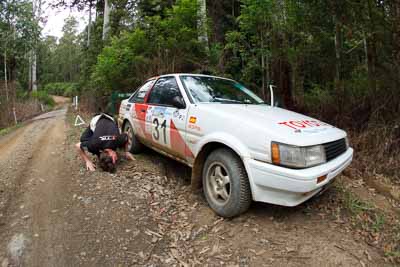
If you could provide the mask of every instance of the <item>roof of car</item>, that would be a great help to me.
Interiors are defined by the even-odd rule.
[[[204,74],[190,73],[171,73],[169,74],[165,74],[157,76],[152,77],[147,80],[157,79],[161,77],[174,76],[196,76],[209,77],[223,79],[234,81],[232,79],[218,76],[208,75]]]

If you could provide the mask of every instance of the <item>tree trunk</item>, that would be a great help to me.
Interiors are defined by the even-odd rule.
[[[32,51],[29,51],[28,54],[28,62],[29,66],[28,71],[28,91],[32,91]]]
[[[368,64],[368,54],[367,39],[366,34],[367,33],[363,32],[363,44],[364,48],[365,62],[365,68],[367,71],[367,73],[369,73]]]
[[[368,66],[367,71],[368,69],[368,77],[369,87],[373,94],[377,93],[376,92],[376,61],[377,57],[376,44],[375,20],[373,14],[372,8],[370,0],[368,0],[368,12],[370,23],[370,34],[366,39],[367,64]]]
[[[206,24],[207,20],[207,16],[206,12],[207,12],[206,4],[206,0],[198,0],[198,19],[197,23],[198,29],[198,39],[204,46],[207,51],[208,49],[208,43],[207,26]]]
[[[6,47],[4,50],[4,77],[5,83],[6,99],[8,103],[9,100],[8,83],[7,70],[7,56]]]
[[[392,4],[392,10],[393,8],[392,15],[394,21],[393,22],[393,59],[395,66],[397,70],[397,77],[400,77],[400,0],[394,0]],[[399,80],[398,83],[400,82]]]
[[[261,66],[262,74],[261,76],[262,80],[261,89],[261,93],[263,100],[266,100],[265,87],[266,87],[265,84],[265,65],[264,56],[262,52],[261,59]]]
[[[35,92],[37,91],[37,57],[35,49],[33,51],[33,56],[32,54],[33,59],[32,66],[32,91]]]
[[[103,28],[102,37],[103,41],[107,39],[108,37],[109,30],[110,28],[109,24],[110,18],[110,11],[111,9],[110,5],[109,0],[104,0],[104,9],[103,24]]]
[[[30,86],[33,92],[37,91],[37,55],[36,53],[37,39],[35,35],[34,46],[31,55],[31,64],[32,62],[31,69],[31,82],[30,80],[31,85]],[[41,15],[41,0],[34,0],[33,3],[33,17],[36,23],[39,25],[39,19]]]
[[[264,101],[266,100],[265,87],[265,69],[264,46],[264,40],[262,32],[261,35],[261,69],[261,76],[262,80],[261,91],[262,97]]]
[[[335,58],[335,76],[334,81],[336,94],[338,99],[338,105],[340,109],[342,101],[341,103],[343,97],[342,93],[342,85],[341,69],[342,61],[342,25],[340,20],[338,17],[337,10],[335,10],[335,15],[334,13],[333,18],[335,26]]]
[[[303,106],[304,102],[304,90],[303,86],[304,80],[304,74],[303,76],[301,69],[302,71],[303,60],[300,58],[302,57],[298,55],[296,56],[295,57],[294,62],[291,63],[292,71],[292,85],[294,93],[293,96],[293,100],[296,106]]]
[[[266,54],[265,59],[265,67],[266,65],[265,70],[266,80],[267,90],[269,90],[269,86],[271,85],[270,72],[270,65],[269,58],[268,54]]]
[[[87,47],[90,47],[90,38],[91,32],[92,16],[92,2],[90,2],[89,5],[89,17],[87,33]]]

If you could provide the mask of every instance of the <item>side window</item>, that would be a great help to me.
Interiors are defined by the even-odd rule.
[[[172,100],[175,96],[179,96],[182,97],[181,93],[177,84],[176,81],[175,77],[161,77],[157,82],[151,92],[148,99],[148,103],[151,104],[157,104],[161,105],[172,106],[173,104]]]
[[[152,86],[154,82],[154,80],[149,80],[151,81],[148,81],[137,90],[131,97],[128,101],[130,103],[143,103],[145,98],[146,94]]]

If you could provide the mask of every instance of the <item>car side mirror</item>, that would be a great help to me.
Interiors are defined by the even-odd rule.
[[[184,101],[182,97],[180,96],[176,96],[172,98],[171,104],[175,107],[179,109],[183,109],[186,108],[185,102]]]

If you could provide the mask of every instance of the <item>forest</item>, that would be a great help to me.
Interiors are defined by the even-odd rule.
[[[268,85],[275,85],[275,92],[279,97],[280,105],[288,109],[308,114],[343,128],[350,132],[352,144],[356,149],[359,167],[362,172],[383,172],[398,180],[399,168],[400,123],[399,119],[400,105],[399,97],[400,87],[400,0],[223,0],[217,1],[189,0],[55,0],[50,3],[55,8],[72,8],[88,11],[88,23],[83,31],[79,31],[77,18],[70,17],[65,20],[62,37],[46,36],[40,33],[46,21],[43,13],[41,0],[2,0],[0,4],[0,85],[1,109],[0,128],[14,123],[12,112],[35,112],[38,108],[37,102],[52,105],[49,94],[71,96],[79,94],[89,103],[88,109],[95,111],[106,105],[107,97],[113,92],[132,92],[149,77],[167,73],[185,72],[204,73],[232,78],[246,85],[264,99],[268,99]]]
[[[66,266],[89,265],[191,266],[216,265],[224,260],[227,266],[298,266],[390,266],[400,261],[400,0],[0,0],[0,248],[0,266]],[[231,78],[246,86],[269,104],[271,84],[279,107],[312,117],[344,130],[354,151],[353,160],[325,193],[295,207],[285,207],[255,202],[248,213],[239,218],[225,220],[210,212],[203,194],[197,194],[188,182],[191,174],[197,172],[150,151],[137,156],[133,163],[121,159],[118,172],[111,175],[101,171],[87,172],[78,154],[82,149],[79,140],[85,125],[76,125],[77,114],[87,122],[98,111],[108,112],[115,93],[132,93],[149,78],[168,73],[200,73]],[[76,14],[65,18],[60,35],[50,35],[45,29],[50,22],[49,9],[53,17],[60,12]],[[20,263],[8,255],[15,243],[22,248],[13,250],[28,261]],[[336,175],[343,170],[330,164],[329,174],[313,179],[318,183],[332,174]],[[79,109],[72,108],[70,100],[79,95]],[[236,118],[238,132],[247,124]],[[272,146],[268,147],[256,148],[267,156]],[[249,127],[247,131],[264,140],[261,134]],[[276,181],[272,175],[266,174],[259,179]],[[328,184],[319,184],[322,193],[333,180],[331,176]],[[224,128],[213,121],[212,130]],[[267,123],[255,129],[270,130]],[[303,196],[317,191],[297,192]],[[310,147],[294,146],[305,152]],[[242,168],[241,179],[249,172]],[[277,187],[273,194],[286,190]],[[270,111],[282,111],[261,105]],[[63,103],[55,103],[55,99],[64,99]]]

